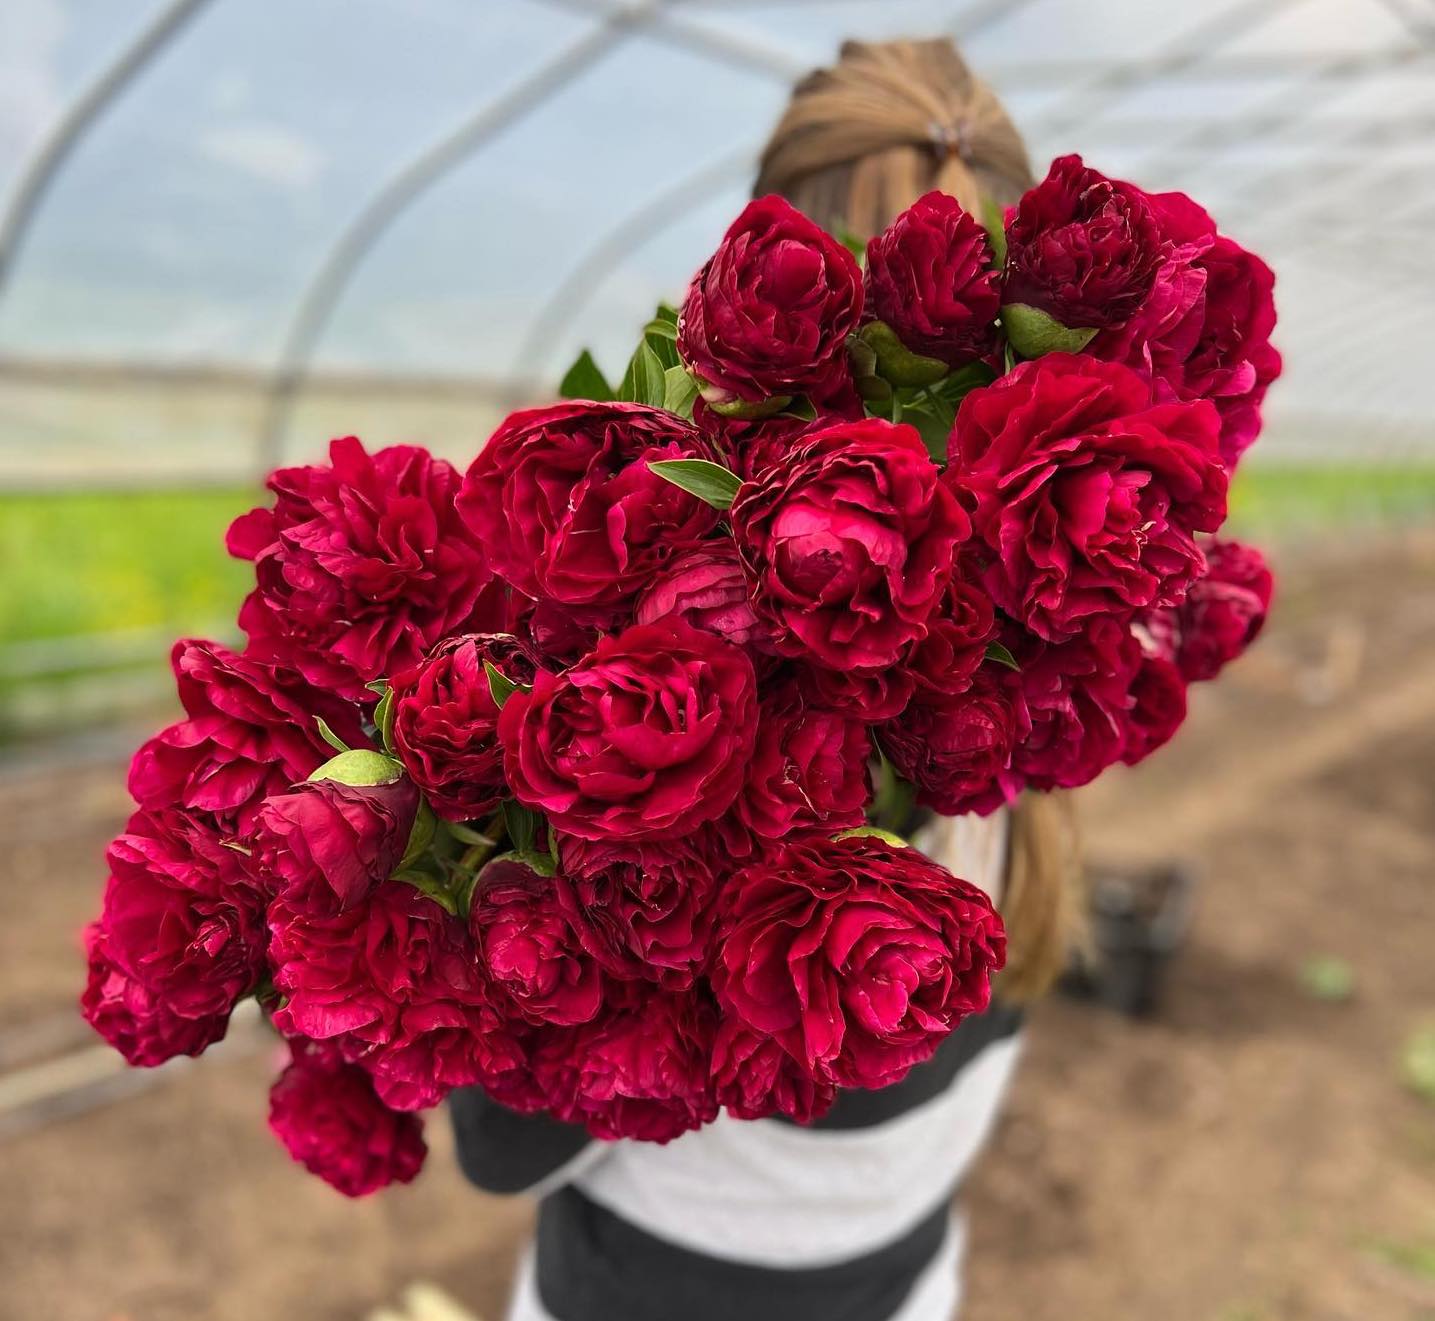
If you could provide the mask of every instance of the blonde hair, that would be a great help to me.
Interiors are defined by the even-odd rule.
[[[937,188],[956,197],[967,210],[980,217],[986,204],[1009,205],[1035,182],[1022,139],[992,90],[974,76],[950,40],[844,43],[837,65],[809,74],[797,87],[763,154],[754,194],[779,193],[824,227],[868,238],[924,193]],[[1014,810],[1001,906],[1009,937],[1008,963],[997,983],[998,994],[1008,1002],[1028,1000],[1046,991],[1063,969],[1082,931],[1084,910],[1075,819],[1068,796],[1025,794]]]
[[[824,226],[844,226],[865,238],[877,232],[921,195],[936,188],[955,196],[967,210],[980,217],[984,201],[1012,204],[1034,181],[1023,141],[992,90],[975,76],[949,40],[844,43],[837,65],[811,73],[797,87],[763,154],[754,195],[777,192]]]

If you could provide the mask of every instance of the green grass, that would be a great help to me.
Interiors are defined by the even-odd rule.
[[[253,569],[227,557],[223,536],[230,519],[259,502],[263,491],[240,489],[52,493],[0,495],[0,642],[26,641],[127,629],[158,628],[180,634],[234,619]]]
[[[1417,464],[1359,465],[1351,463],[1275,464],[1252,462],[1242,467],[1231,487],[1230,530],[1256,538],[1402,523],[1435,517],[1435,463]]]

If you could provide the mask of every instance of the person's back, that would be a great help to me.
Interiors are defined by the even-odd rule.
[[[1012,952],[991,1010],[965,1020],[933,1057],[888,1089],[844,1092],[823,1119],[803,1127],[782,1119],[719,1121],[667,1144],[592,1142],[581,1129],[507,1112],[473,1088],[451,1099],[459,1158],[468,1176],[486,1190],[542,1194],[536,1239],[521,1268],[510,1316],[515,1321],[729,1321],[890,1321],[946,1321],[957,1303],[962,1229],[951,1211],[953,1195],[994,1123],[1018,1051],[1019,1002],[1044,989],[1060,965],[1074,892],[1068,877],[1075,847],[1060,798],[1027,799],[1013,811],[928,821],[911,842],[997,899],[1006,919]],[[1012,203],[1033,181],[1020,139],[990,90],[973,78],[950,42],[936,41],[844,46],[840,64],[804,79],[765,153],[755,192],[780,192],[821,224],[867,237],[933,187],[954,194],[972,212]]]

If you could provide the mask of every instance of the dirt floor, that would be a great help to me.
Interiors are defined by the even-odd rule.
[[[1082,796],[1091,856],[1100,859],[1184,858],[1201,873],[1193,931],[1173,966],[1159,1012],[1145,1023],[1059,998],[1037,1010],[1010,1109],[967,1194],[972,1230],[967,1321],[1432,1321],[1435,1317],[1435,1107],[1401,1079],[1404,1044],[1435,1012],[1435,535],[1390,544],[1289,553],[1280,612],[1261,647],[1199,700],[1178,742],[1136,773],[1114,775]],[[433,1122],[431,1163],[417,1185],[353,1205],[293,1168],[264,1130],[264,1093],[273,1047],[242,1030],[222,1052],[67,1119],[20,1107],[0,1132],[0,1318],[17,1321],[236,1321],[264,1317],[358,1321],[415,1279],[431,1280],[488,1318],[496,1317],[527,1208],[472,1193],[454,1172],[445,1124]],[[0,1085],[74,1068],[85,1098],[114,1091],[69,1013],[80,974],[74,934],[97,902],[101,843],[124,809],[116,770],[36,777],[13,774],[0,787]],[[1311,993],[1301,975],[1313,957],[1337,957],[1353,976],[1353,992],[1333,1001]]]

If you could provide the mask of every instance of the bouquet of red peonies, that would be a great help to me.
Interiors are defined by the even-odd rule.
[[[1006,215],[980,220],[933,192],[857,252],[772,196],[749,205],[693,280],[681,309],[660,308],[616,389],[585,354],[564,379],[566,401],[509,416],[463,474],[420,449],[334,441],[328,463],[273,473],[273,503],[234,522],[228,549],[254,565],[255,585],[239,612],[245,650],[183,640],[172,655],[184,717],[138,750],[129,778],[137,810],[111,849],[103,912],[89,931],[84,1015],[136,1066],[199,1053],[222,1036],[238,1001],[253,996],[292,1054],[270,1097],[270,1125],[296,1159],[351,1196],[414,1177],[425,1155],[418,1112],[469,1085],[520,1111],[547,1111],[600,1137],[666,1141],[719,1115],[819,1117],[840,1089],[891,1085],[988,1000],[1006,937],[987,895],[903,842],[901,806],[987,814],[1023,792],[1081,785],[1115,762],[1136,763],[1170,738],[1184,716],[1187,683],[1212,679],[1262,627],[1272,580],[1257,552],[1219,539],[1230,471],[1258,431],[1261,399],[1277,371],[1271,272],[1182,194],[1151,195],[1066,157]]]

